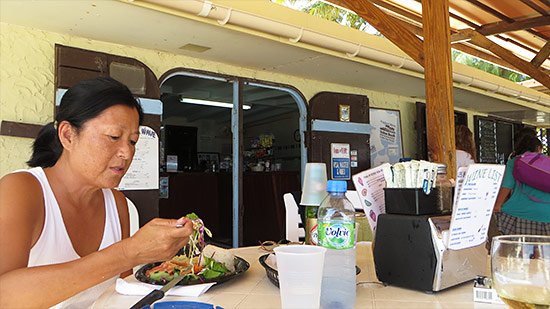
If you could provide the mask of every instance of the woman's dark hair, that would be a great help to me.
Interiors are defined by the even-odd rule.
[[[476,150],[472,131],[467,126],[463,125],[457,125],[455,129],[455,137],[456,149],[464,151],[471,155],[472,160],[476,161]]]
[[[534,128],[525,127],[521,129],[514,135],[514,144],[517,145],[524,137],[529,136],[537,137],[537,134]]]
[[[526,152],[538,152],[541,147],[542,149],[542,144],[540,140],[535,136],[531,135],[525,135],[524,137],[519,140],[514,149],[514,151],[513,155],[516,156],[520,155]]]
[[[63,149],[58,136],[57,129],[57,125],[63,121],[69,122],[78,132],[86,122],[96,117],[105,110],[116,105],[124,105],[136,109],[139,115],[139,125],[143,120],[143,112],[139,103],[134,97],[129,89],[123,84],[109,77],[101,77],[82,81],[70,88],[63,96],[55,118],[55,122],[48,123],[41,129],[33,144],[33,152],[31,158],[27,163],[30,167],[35,167],[39,166],[44,168],[54,166],[61,155]]]

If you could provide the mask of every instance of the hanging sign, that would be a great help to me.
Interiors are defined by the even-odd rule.
[[[331,143],[331,160],[332,180],[350,180],[350,144]]]

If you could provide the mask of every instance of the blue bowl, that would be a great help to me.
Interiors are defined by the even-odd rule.
[[[207,303],[190,301],[168,301],[166,302],[158,302],[153,304],[152,307],[154,309],[223,309],[222,307]],[[149,305],[148,307],[143,307],[146,309],[150,309]]]

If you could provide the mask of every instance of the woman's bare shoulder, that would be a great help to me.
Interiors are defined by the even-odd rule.
[[[19,172],[6,175],[0,179],[0,220],[3,222],[0,225],[0,247],[7,247],[12,248],[9,256],[3,257],[0,267],[0,274],[13,269],[24,267],[27,263],[30,250],[40,236],[44,220],[44,199],[39,181],[32,174],[25,172]]]
[[[40,183],[37,178],[30,173],[21,171],[23,172],[17,172],[11,173],[6,175],[0,179],[0,196],[5,197],[9,197],[17,199],[19,198],[24,199],[43,199],[42,194],[42,189]]]

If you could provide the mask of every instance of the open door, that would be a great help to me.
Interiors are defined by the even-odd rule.
[[[55,111],[62,96],[67,89],[82,80],[103,76],[109,76],[127,85],[135,96],[139,98],[144,111],[144,118],[143,125],[150,127],[160,136],[160,128],[162,108],[162,104],[159,99],[160,93],[156,76],[146,65],[135,59],[55,44],[55,80],[56,96]],[[140,220],[140,226],[158,216],[159,210],[159,189],[151,190],[131,190],[123,191],[126,196],[132,200],[138,209]]]

